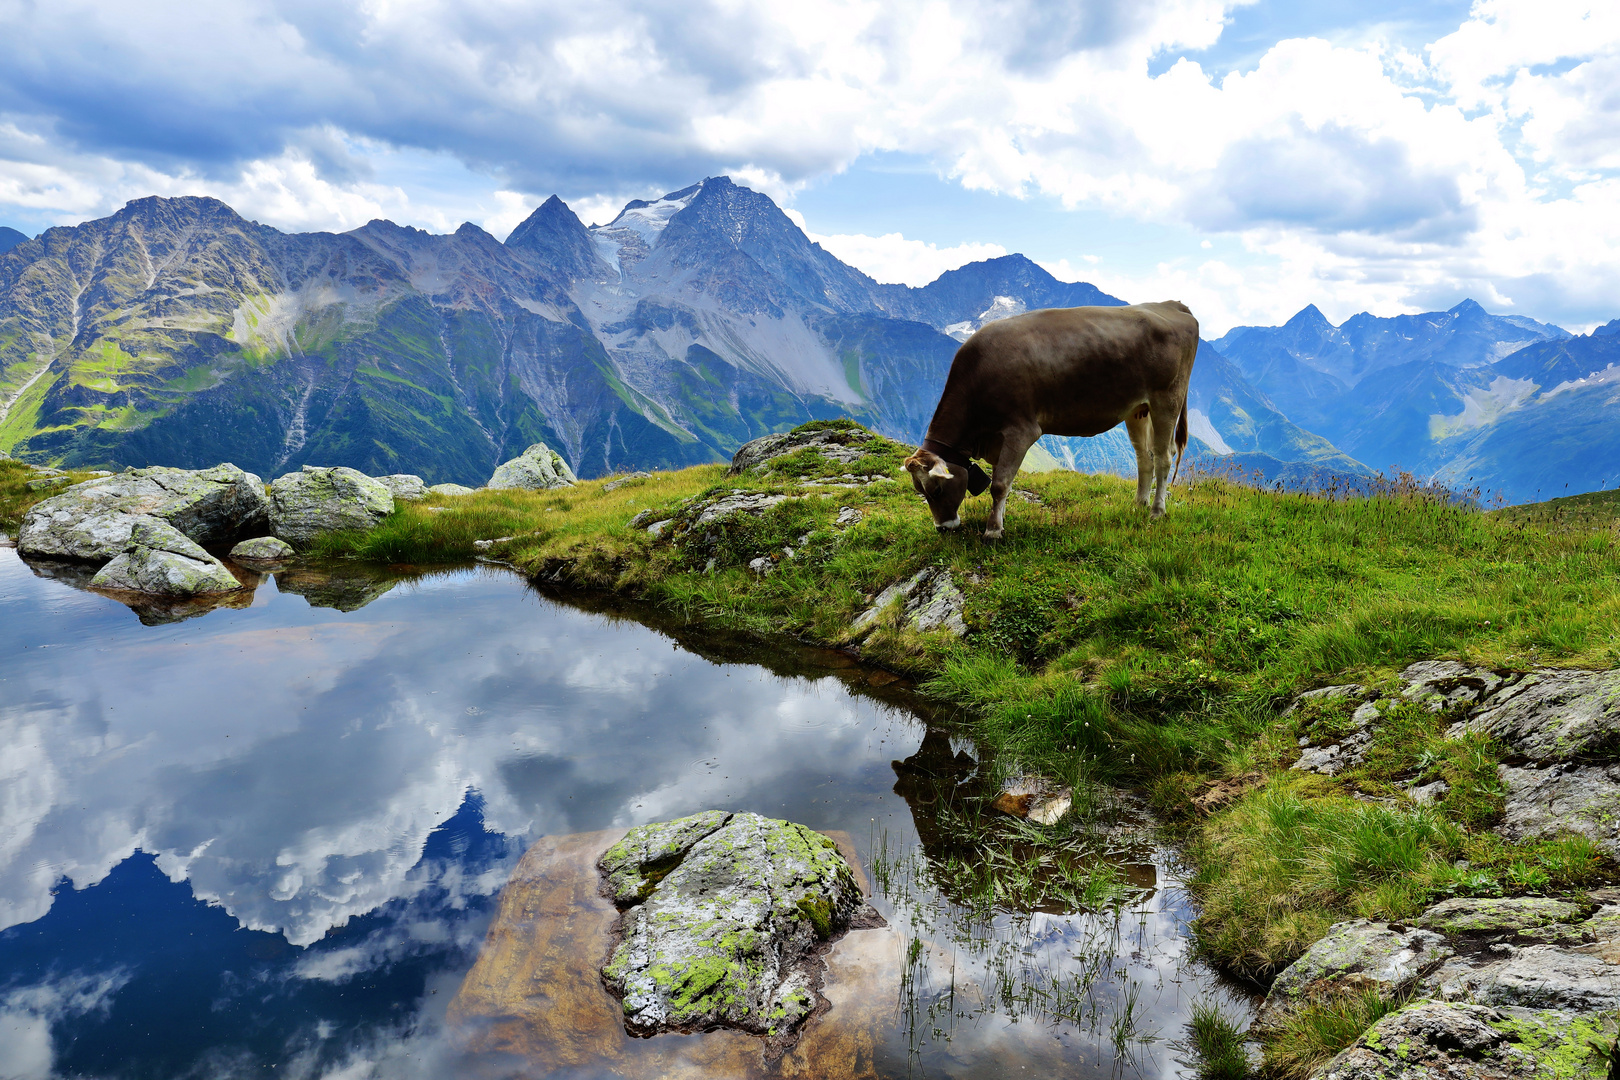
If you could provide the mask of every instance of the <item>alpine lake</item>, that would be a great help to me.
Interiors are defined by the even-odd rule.
[[[1020,824],[987,808],[1010,764],[982,761],[955,722],[900,680],[831,650],[719,638],[586,597],[542,594],[515,572],[487,563],[432,568],[297,563],[222,604],[132,608],[88,589],[82,569],[25,562],[9,547],[0,554],[0,1077],[202,1078],[607,1077],[1166,1077],[1195,1071],[1183,1043],[1194,1004],[1213,1004],[1246,1025],[1252,1000],[1192,957],[1187,925],[1193,914],[1174,861],[1126,794],[1080,792],[1058,856],[1020,843]],[[628,827],[710,809],[757,812],[827,832],[852,859],[886,927],[851,931],[827,950],[826,1009],[787,1055],[768,1061],[757,1039],[732,1031],[631,1038],[599,976],[614,910],[597,892],[594,859]]]

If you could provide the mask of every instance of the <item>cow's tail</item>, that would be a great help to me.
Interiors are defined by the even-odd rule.
[[[1175,435],[1176,455],[1176,462],[1172,480],[1172,486],[1179,473],[1179,466],[1189,439],[1188,425],[1187,406],[1184,400]]]

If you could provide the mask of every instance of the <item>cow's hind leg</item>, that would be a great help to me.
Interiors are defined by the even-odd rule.
[[[990,491],[992,498],[992,507],[983,536],[993,541],[1002,537],[1004,530],[1004,516],[1007,495],[1029,449],[1042,434],[1037,428],[1027,431],[1005,432],[997,458],[993,467]]]
[[[1165,515],[1173,461],[1172,449],[1180,407],[1176,405],[1160,407],[1156,404],[1151,417],[1151,443],[1154,478],[1154,494],[1151,515],[1155,518]]]
[[[1153,427],[1148,408],[1145,404],[1132,413],[1125,422],[1130,439],[1136,454],[1138,469],[1136,504],[1141,507],[1148,506],[1153,484],[1153,461],[1150,443]]]

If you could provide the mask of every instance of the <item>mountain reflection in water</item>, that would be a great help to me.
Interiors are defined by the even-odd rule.
[[[0,1076],[212,1077],[269,1071],[281,1076],[408,1077],[488,1073],[492,1063],[461,1057],[445,1038],[444,1014],[482,945],[500,888],[534,839],[629,826],[710,808],[747,809],[897,846],[917,844],[918,832],[890,761],[916,756],[930,727],[902,687],[872,688],[846,657],[806,648],[771,651],[580,609],[539,596],[514,574],[488,566],[417,575],[302,567],[263,581],[245,602],[177,622],[142,625],[114,600],[27,568],[11,549],[0,549],[0,1024]],[[1156,943],[1142,973],[1160,987],[1186,971],[1181,912],[1161,889],[1150,902]],[[992,1024],[920,1057],[929,1073],[978,1076],[996,1050]],[[1177,1071],[1173,1053],[1160,1048],[1126,1071],[1155,1076]],[[1194,995],[1170,987],[1167,1038]],[[546,1075],[533,1061],[515,1071]]]

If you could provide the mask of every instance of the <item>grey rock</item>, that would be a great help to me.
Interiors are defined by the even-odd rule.
[[[417,501],[427,497],[428,489],[421,477],[411,474],[393,474],[374,478],[388,489],[396,500],[407,501]]]
[[[605,493],[616,490],[634,481],[649,478],[651,473],[644,471],[636,471],[615,478],[604,483],[601,490]]]
[[[234,561],[247,565],[279,564],[293,557],[295,553],[293,548],[283,541],[271,536],[264,536],[241,541],[230,550],[229,557]]]
[[[1506,959],[1457,973],[1442,983],[1436,995],[1448,1000],[1467,1000],[1478,1004],[1558,1009],[1578,1013],[1620,1010],[1620,969],[1595,953],[1551,945],[1532,945],[1519,948],[1496,946],[1509,954]]]
[[[1444,780],[1436,780],[1427,784],[1421,785],[1414,785],[1408,788],[1408,795],[1416,803],[1420,805],[1427,805],[1443,799],[1450,789],[1450,785]]]
[[[93,587],[172,596],[191,596],[232,591],[243,587],[224,565],[172,526],[156,518],[136,517],[132,525],[130,539],[125,550],[106,563],[90,582]]]
[[[1531,930],[1551,924],[1572,922],[1580,919],[1584,909],[1570,902],[1543,897],[1491,898],[1450,898],[1432,906],[1414,920],[1413,925],[1451,935],[1489,935]]]
[[[305,465],[301,472],[284,475],[272,483],[270,490],[270,533],[298,548],[308,544],[321,534],[342,530],[368,530],[394,511],[394,498],[390,489],[379,481],[355,470],[344,467],[326,468]]]
[[[515,536],[506,536],[498,538],[475,540],[472,545],[475,551],[481,553],[487,552],[496,545],[506,543],[515,539]]]
[[[1533,762],[1566,761],[1587,750],[1620,739],[1620,670],[1594,671],[1541,669],[1497,692],[1485,706],[1453,728],[1453,732],[1480,731],[1493,735]]]
[[[820,945],[845,931],[866,909],[850,868],[831,840],[800,825],[747,813],[710,812],[673,822],[636,828],[603,856],[599,864],[615,901],[630,905],[622,917],[621,936],[601,974],[612,991],[621,997],[625,1022],[633,1032],[694,1031],[721,1025],[771,1037],[780,1045],[790,1042],[819,1001]]]
[[[651,523],[646,528],[646,532],[654,539],[659,538],[666,529],[673,523],[673,519],[665,519]]]
[[[18,550],[31,555],[104,562],[123,551],[130,539],[134,516],[159,518],[199,544],[223,544],[246,532],[262,531],[267,523],[268,502],[260,479],[227,463],[210,469],[194,471],[161,467],[138,469],[85,481],[36,504],[27,513],[18,534]]]
[[[859,523],[863,518],[863,512],[853,507],[845,506],[840,509],[834,524],[838,527],[846,528]]]
[[[1382,1018],[1352,1045],[1312,1075],[1312,1080],[1556,1080],[1600,1080],[1607,1074],[1609,1052],[1617,1026],[1612,1016],[1577,1019],[1567,1013],[1423,1001]]]
[[[773,507],[798,497],[786,495],[733,490],[703,504],[691,526],[696,528],[713,523],[725,517],[742,513],[758,515]]]
[[[476,489],[453,483],[444,483],[431,486],[426,489],[431,494],[446,496],[460,496],[474,493]]]
[[[1425,702],[1428,708],[1437,712],[1458,705],[1474,705],[1488,698],[1504,685],[1504,680],[1489,669],[1471,667],[1454,661],[1420,661],[1409,666],[1400,674],[1405,684],[1401,695],[1408,700]]]
[[[1550,838],[1566,830],[1580,833],[1599,843],[1613,857],[1620,858],[1620,765],[1555,765],[1542,769],[1499,766],[1498,773],[1506,792],[1503,822],[1498,830],[1510,839]]]
[[[760,576],[767,576],[775,568],[772,560],[766,557],[758,557],[749,562],[748,567],[750,571]]]
[[[530,446],[520,455],[498,466],[486,486],[491,489],[546,490],[573,486],[577,481],[577,477],[562,457],[543,443],[537,443]]]
[[[1263,1027],[1278,1025],[1301,1001],[1337,984],[1374,987],[1387,998],[1410,986],[1455,954],[1442,935],[1424,929],[1394,929],[1390,923],[1358,920],[1336,924],[1276,978],[1257,1015],[1255,1023]]]
[[[62,486],[70,483],[71,477],[65,474],[58,474],[31,480],[26,483],[27,489],[32,492],[40,491]]]
[[[868,446],[877,436],[863,428],[825,429],[768,435],[745,444],[734,454],[728,475],[735,475],[751,469],[766,471],[772,461],[808,448],[813,449],[829,460],[847,464],[856,461],[868,452]]]
[[[948,569],[929,566],[908,579],[885,588],[874,600],[871,606],[857,617],[850,628],[853,634],[862,634],[873,628],[884,611],[897,601],[903,601],[902,625],[924,632],[943,629],[956,636],[964,635],[967,629],[963,616],[965,600]]]

